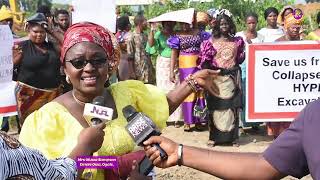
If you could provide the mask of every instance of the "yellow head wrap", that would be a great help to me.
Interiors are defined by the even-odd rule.
[[[302,17],[300,18],[295,17],[292,13],[290,14],[285,17],[284,24],[285,29],[288,29],[290,26],[295,25],[300,25],[301,27],[302,23]]]
[[[207,13],[203,12],[197,12],[196,19],[197,23],[203,23],[208,24],[209,22],[209,15]]]
[[[12,13],[10,9],[8,9],[3,5],[0,10],[0,21],[2,21],[8,19],[13,19],[13,17]]]
[[[282,26],[283,26],[285,18],[284,14],[286,10],[291,9],[292,9],[292,11],[296,8],[290,5],[287,6],[284,6],[280,13],[279,14],[277,18],[277,23]]]

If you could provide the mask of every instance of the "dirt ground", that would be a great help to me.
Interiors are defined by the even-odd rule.
[[[246,135],[240,137],[239,141],[240,147],[226,146],[217,146],[209,149],[221,151],[238,152],[263,152],[268,146],[272,142],[272,138],[265,136],[264,126],[261,126],[259,132],[254,132],[250,129],[246,129]],[[177,142],[182,143],[185,145],[189,145],[203,148],[207,148],[206,143],[209,135],[208,131],[198,132],[184,132],[182,127],[180,128],[175,128],[172,126],[168,126],[163,132],[163,136],[167,137]],[[166,169],[156,169],[157,173],[157,180],[181,180],[179,179],[188,180],[208,180],[206,179],[215,180],[220,179],[204,173],[190,168],[184,167],[179,167],[177,166]],[[309,176],[303,178],[303,180],[310,180],[313,179]],[[292,180],[297,178],[287,177],[283,180]]]
[[[184,132],[183,127],[177,128],[169,126],[164,130],[162,135],[182,144],[187,145],[215,150],[221,151],[236,152],[263,152],[272,142],[272,138],[265,136],[265,126],[261,126],[259,131],[255,132],[250,129],[245,129],[246,135],[239,137],[239,147],[227,146],[217,146],[209,148],[206,145],[208,138],[209,134],[208,130],[200,132],[195,131],[191,132]],[[216,180],[221,179],[205,173],[186,167],[182,167],[176,166],[166,169],[162,169],[156,168],[157,176],[157,180]],[[10,130],[9,134],[17,138],[18,136],[16,128],[15,127]],[[306,176],[301,180],[312,180],[311,176]],[[296,178],[291,177],[287,177],[283,180],[295,180]]]

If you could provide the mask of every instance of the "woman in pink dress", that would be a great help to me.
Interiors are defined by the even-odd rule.
[[[212,31],[212,38],[203,42],[201,45],[200,58],[201,62],[199,67],[203,69],[220,69],[221,71],[220,76],[213,81],[219,89],[219,94],[206,94],[207,105],[210,112],[209,115],[209,128],[210,134],[208,144],[209,146],[213,146],[216,144],[235,143],[235,141],[238,137],[239,115],[240,111],[239,111],[242,106],[241,97],[241,71],[239,65],[243,62],[245,57],[244,50],[245,45],[242,37],[234,37],[236,30],[235,25],[229,14],[222,13],[218,15],[216,23]]]

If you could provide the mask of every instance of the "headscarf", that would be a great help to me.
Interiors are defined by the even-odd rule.
[[[292,9],[292,12],[295,8],[293,6],[289,5],[288,6],[284,6],[282,10],[280,12],[277,18],[277,23],[281,25],[283,25],[285,17],[283,17],[286,10],[288,9]]]
[[[232,17],[232,14],[229,10],[225,9],[219,9],[211,8],[213,9],[209,9],[207,12],[211,17],[216,19],[218,16],[224,14],[230,17]]]
[[[76,44],[82,42],[91,42],[96,44],[102,47],[105,51],[109,59],[108,65],[111,70],[115,70],[119,64],[120,56],[119,46],[113,34],[107,29],[99,25],[93,23],[87,22],[83,22],[74,24],[70,27],[69,27],[64,36],[64,39],[63,44],[61,50],[61,55],[60,59],[62,63],[64,63],[66,54],[69,49]]]
[[[8,19],[13,19],[13,16],[11,10],[7,8],[3,5],[0,10],[0,21],[2,21]]]
[[[196,19],[197,23],[205,23],[207,25],[209,22],[209,17],[207,13],[203,12],[197,12]]]
[[[285,17],[284,24],[285,30],[287,30],[287,28],[293,25],[297,25],[301,26],[302,24],[302,17],[300,18],[295,17],[291,12],[290,14]]]

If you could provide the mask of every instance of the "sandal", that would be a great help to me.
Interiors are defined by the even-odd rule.
[[[241,145],[237,142],[233,142],[232,145],[234,147],[239,147]]]
[[[204,130],[204,126],[202,124],[198,123],[196,124],[195,125],[195,129],[198,131],[203,131]]]
[[[215,145],[215,141],[209,140],[208,139],[207,146],[210,147],[214,147]]]
[[[184,126],[184,131],[186,132],[190,132],[191,130],[191,129],[190,125],[186,124]]]
[[[181,126],[178,121],[175,121],[174,124],[175,129],[176,128],[180,128]]]

